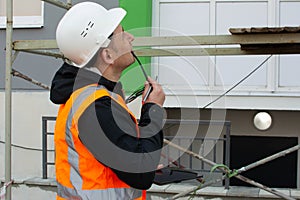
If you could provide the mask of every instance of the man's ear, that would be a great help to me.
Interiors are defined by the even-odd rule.
[[[112,54],[113,52],[108,48],[106,48],[102,50],[100,54],[101,57],[103,61],[107,64],[109,64],[109,65],[114,63],[113,54]]]

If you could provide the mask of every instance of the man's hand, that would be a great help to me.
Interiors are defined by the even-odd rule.
[[[150,86],[149,84],[151,84],[153,89],[149,96],[145,102],[146,103],[153,103],[157,104],[162,107],[165,100],[165,94],[160,84],[156,82],[156,81],[149,77],[148,76],[148,80],[145,84],[145,89],[143,94],[142,97],[144,100],[144,97]]]
[[[163,167],[164,169],[164,165],[162,164],[158,164],[157,169],[158,170],[162,169]]]

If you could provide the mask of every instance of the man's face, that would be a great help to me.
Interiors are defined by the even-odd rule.
[[[131,53],[132,49],[132,42],[134,39],[133,35],[129,33],[124,31],[121,25],[119,25],[115,30],[113,33],[109,47],[113,50],[114,54],[114,66],[121,67],[119,68],[124,69],[133,63],[135,60]]]

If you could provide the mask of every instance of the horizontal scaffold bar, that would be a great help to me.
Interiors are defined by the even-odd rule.
[[[250,55],[273,54],[300,54],[300,33],[290,33],[280,34],[250,34],[238,35],[194,36],[179,36],[157,37],[137,37],[133,43],[137,55],[142,56],[192,56],[215,55]],[[18,51],[50,49],[57,49],[57,45],[55,40],[20,40],[14,42],[13,49]],[[213,47],[206,45],[227,45],[222,47],[215,46]],[[177,48],[165,48],[168,46],[173,47],[177,46]],[[248,46],[255,47],[248,49],[242,47],[248,47]],[[201,45],[206,47],[201,49]],[[188,46],[192,47],[194,48],[186,48]],[[229,46],[231,45],[235,45],[235,47]],[[241,45],[238,48],[237,45]]]
[[[16,50],[22,51],[23,50],[34,50],[51,49],[55,49],[59,48],[57,46],[56,40],[18,40],[13,42],[13,49]]]
[[[277,34],[254,34],[232,35],[212,35],[190,36],[173,36],[151,37],[139,37],[134,40],[133,43],[134,46],[184,46],[207,45],[229,45],[240,44],[238,45],[247,44],[291,44],[300,43],[300,33],[289,33],[281,34],[275,33]]]
[[[196,48],[174,49],[141,49],[135,50],[136,54],[140,56],[150,57],[161,56],[216,56],[237,55],[257,55],[278,54],[300,54],[300,47],[299,49],[275,48],[264,48],[252,50],[243,50],[240,48],[231,48],[227,47],[229,48]]]

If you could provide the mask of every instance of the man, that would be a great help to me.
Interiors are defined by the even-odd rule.
[[[120,24],[126,13],[122,8],[107,10],[98,4],[90,2],[84,2],[75,5],[67,12],[58,24],[56,35],[58,47],[67,59],[61,68],[57,71],[52,82],[50,98],[53,103],[60,104],[55,130],[56,168],[56,176],[58,187],[57,199],[114,199],[145,199],[145,190],[150,187],[154,178],[156,168],[159,162],[161,149],[163,145],[163,134],[161,130],[163,125],[163,106],[165,95],[160,85],[150,78],[145,84],[145,92],[149,87],[149,83],[153,87],[152,91],[142,107],[139,124],[124,102],[122,87],[119,81],[122,71],[132,64],[135,60],[132,54],[132,42],[135,38],[130,34],[125,32]]]

